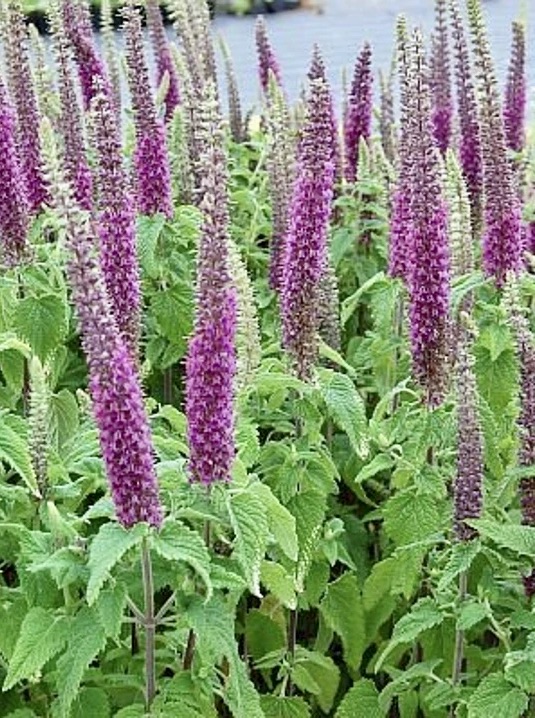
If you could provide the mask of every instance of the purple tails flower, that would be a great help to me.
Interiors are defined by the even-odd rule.
[[[28,207],[25,195],[25,188],[15,142],[15,119],[14,112],[8,100],[6,90],[0,77],[0,238],[1,259],[5,264],[12,265],[19,263],[28,252],[27,237],[29,222]]]
[[[501,116],[501,109],[495,74],[483,17],[479,0],[467,0],[468,16],[473,37],[474,51],[478,72],[479,87],[481,98],[481,133],[484,169],[485,213],[486,228],[483,242],[484,266],[487,274],[495,277],[497,286],[502,286],[509,271],[520,272],[523,266],[524,239],[525,235],[521,217],[521,208],[514,186],[512,168],[507,156],[504,127]]]
[[[405,19],[400,16],[397,27],[398,61],[400,86],[401,114],[401,132],[399,146],[399,167],[397,183],[394,189],[391,204],[389,247],[389,274],[393,277],[399,277],[407,283],[409,279],[410,261],[409,256],[412,232],[411,215],[411,200],[410,196],[411,188],[412,164],[411,124],[412,120],[410,74],[410,50]]]
[[[237,305],[236,292],[229,275],[229,223],[224,132],[218,110],[213,83],[208,80],[199,110],[200,132],[205,140],[200,161],[203,167],[200,208],[204,216],[197,263],[197,283],[196,312],[194,333],[189,345],[186,366],[186,414],[188,422],[188,439],[190,451],[189,469],[192,480],[207,485],[230,479],[230,471],[235,452],[234,443],[234,402],[236,366],[235,340],[237,324]]]
[[[266,93],[268,89],[270,73],[275,79],[278,85],[282,85],[280,67],[271,44],[268,36],[266,23],[260,15],[256,22],[255,30],[258,60],[258,68],[261,87],[263,92]]]
[[[504,101],[503,116],[507,145],[512,151],[519,152],[523,149],[525,141],[526,82],[525,71],[525,27],[519,22],[513,22],[512,27],[513,36],[511,57],[509,67]]]
[[[28,38],[19,0],[9,0],[5,13],[5,21],[4,33],[8,83],[16,114],[16,142],[21,165],[23,179],[26,189],[26,196],[30,213],[37,214],[47,198],[41,163],[41,153],[38,129],[39,119],[37,101],[31,73],[28,48]]]
[[[454,44],[457,97],[460,136],[459,143],[460,160],[470,199],[472,230],[475,236],[479,231],[482,223],[483,166],[480,127],[477,104],[470,66],[469,52],[460,11],[456,0],[451,0],[450,8],[451,12],[452,34]]]
[[[147,23],[155,57],[157,73],[157,83],[159,87],[166,75],[167,77],[168,87],[165,98],[165,118],[168,122],[173,116],[174,110],[180,102],[180,95],[178,75],[169,45],[164,26],[158,0],[147,0]]]
[[[414,377],[425,390],[427,406],[436,406],[442,399],[445,386],[446,354],[450,288],[449,261],[446,206],[441,192],[440,162],[432,134],[429,87],[421,34],[415,31],[414,42],[414,66],[412,90],[414,119],[413,136],[413,163],[411,201],[412,229],[410,259],[410,329]]]
[[[92,204],[92,175],[86,159],[82,120],[75,85],[70,66],[71,58],[70,48],[65,37],[60,17],[52,11],[49,18],[54,38],[54,45],[58,75],[58,88],[60,104],[59,129],[63,140],[65,164],[69,180],[74,190],[75,198],[83,209],[91,210]]]
[[[345,177],[348,182],[354,182],[356,178],[359,148],[361,139],[368,140],[371,132],[373,103],[373,77],[371,69],[371,48],[369,44],[365,43],[356,61],[352,85],[347,104],[347,112],[344,124],[345,152]]]
[[[453,488],[454,498],[454,527],[457,538],[461,541],[468,541],[476,536],[477,532],[465,523],[466,519],[479,518],[482,512],[483,496],[483,443],[478,412],[478,402],[476,380],[473,368],[473,359],[469,351],[467,331],[462,329],[462,334],[458,346],[457,384],[458,394],[458,439],[457,472]]]
[[[66,242],[69,253],[68,274],[82,338],[82,344],[89,368],[89,387],[92,400],[92,407],[99,433],[100,444],[118,518],[125,528],[144,521],[156,527],[160,526],[162,519],[149,425],[145,410],[140,383],[134,364],[117,328],[110,308],[98,257],[97,244],[89,216],[80,210],[72,197],[71,190],[58,160],[51,128],[47,125],[45,148],[47,156],[48,173],[56,210],[66,226]]]
[[[325,272],[327,257],[327,234],[332,202],[335,173],[335,149],[336,138],[333,134],[332,111],[332,99],[328,85],[321,76],[310,80],[306,111],[306,116],[299,148],[293,192],[289,213],[288,231],[285,243],[285,253],[282,269],[282,287],[281,304],[284,346],[292,358],[297,375],[304,380],[310,379],[318,353],[317,336],[321,319],[318,312],[318,298],[319,284]]]
[[[103,61],[99,56],[95,46],[90,19],[84,5],[76,3],[72,0],[63,0],[62,14],[65,32],[72,47],[77,65],[83,100],[85,110],[89,109],[90,103],[96,93],[94,79],[99,77],[108,94],[112,95],[112,90]]]
[[[436,0],[435,7],[436,24],[435,31],[432,41],[431,64],[432,71],[431,76],[431,84],[433,104],[432,117],[434,139],[442,154],[446,153],[450,143],[453,109],[452,105],[450,67],[448,44],[448,37],[446,17],[446,0]]]
[[[133,360],[137,361],[140,330],[140,287],[139,270],[136,252],[136,228],[134,207],[129,194],[128,181],[123,167],[121,139],[116,117],[107,94],[103,92],[96,96],[91,105],[94,141],[97,158],[96,183],[97,187],[98,227],[102,272],[115,321]]]
[[[173,216],[171,174],[166,145],[165,129],[162,121],[157,117],[155,105],[151,90],[148,68],[145,59],[140,15],[138,10],[131,5],[124,9],[124,26],[129,83],[135,117],[136,137],[136,145],[134,157],[135,169],[136,200],[139,211],[143,214],[149,215],[161,213],[169,217]]]

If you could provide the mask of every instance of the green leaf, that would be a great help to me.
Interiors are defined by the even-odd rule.
[[[372,680],[362,679],[355,683],[351,689],[346,694],[335,715],[335,718],[383,718],[383,712],[379,709],[378,692]]]
[[[267,654],[284,649],[286,642],[286,637],[283,625],[276,622],[275,618],[268,614],[256,609],[252,609],[247,613],[245,624],[245,633],[248,649],[252,658],[256,661],[260,659]]]
[[[238,562],[248,583],[250,589],[253,594],[260,597],[260,568],[265,555],[269,533],[269,529],[266,506],[256,493],[244,491],[229,498],[227,503],[231,524],[235,534],[235,538],[233,556]]]
[[[30,456],[26,439],[9,426],[8,423],[0,418],[0,460],[8,464],[23,480],[34,495],[39,496],[37,483]]]
[[[264,503],[267,509],[267,517],[270,530],[282,550],[290,560],[296,561],[298,556],[298,543],[295,518],[285,506],[280,502],[267,485],[257,482],[250,487],[250,491],[256,494]]]
[[[57,662],[56,684],[58,692],[58,705],[62,718],[69,718],[71,707],[79,692],[79,688],[86,670],[89,665],[106,645],[106,639],[104,629],[100,624],[94,609],[84,606],[75,617],[70,628],[68,648],[62,655]]]
[[[155,262],[155,253],[158,239],[165,224],[166,218],[160,214],[152,216],[138,216],[137,223],[137,247],[140,264],[147,273],[152,276],[156,275],[157,266]]]
[[[357,670],[361,661],[366,642],[364,609],[359,586],[356,577],[347,572],[336,581],[328,585],[325,595],[320,605],[320,609],[328,626],[340,636],[342,640],[345,661],[350,668]]]
[[[323,368],[319,373],[321,384],[321,392],[329,414],[335,422],[347,435],[354,451],[361,458],[365,458],[369,451],[369,436],[364,402],[351,380],[348,376]]]
[[[14,328],[18,335],[29,343],[32,349],[44,363],[53,350],[59,346],[66,335],[67,329],[67,308],[62,298],[53,294],[38,296],[27,296],[19,301],[14,318]]]
[[[153,536],[152,544],[156,552],[168,561],[186,563],[200,576],[206,587],[208,600],[212,594],[212,585],[210,579],[210,556],[203,538],[195,531],[182,523],[169,519],[164,522],[160,531]]]
[[[411,611],[400,619],[394,628],[390,642],[377,661],[375,669],[377,673],[388,656],[398,646],[407,643],[412,643],[425,631],[443,622],[444,616],[431,598],[427,597],[421,599],[413,605]]]
[[[111,712],[108,698],[106,692],[100,688],[83,688],[73,704],[72,714],[72,718],[87,718],[92,717],[97,718],[109,718]]]
[[[295,517],[299,549],[296,577],[296,586],[298,593],[303,592],[305,579],[317,545],[326,511],[326,498],[320,491],[311,490],[300,493],[292,498],[288,504],[288,508]]]
[[[97,535],[93,538],[90,549],[88,566],[90,573],[87,589],[87,601],[89,605],[94,604],[111,570],[121,559],[127,551],[140,543],[146,534],[146,525],[138,524],[129,530],[114,522],[102,525]]]
[[[472,541],[468,542],[461,542],[454,544],[450,556],[440,579],[437,591],[441,593],[462,573],[468,570],[481,549],[481,545],[479,541]]]
[[[467,631],[481,621],[488,617],[488,611],[485,605],[480,603],[476,600],[470,600],[463,603],[457,621],[457,629],[461,631]]]
[[[521,555],[535,556],[535,527],[515,525],[511,523],[505,524],[501,524],[490,518],[482,518],[466,521],[472,526],[477,529],[481,535],[492,540],[501,547],[509,549]]]
[[[523,691],[509,683],[501,673],[493,673],[484,678],[479,684],[468,702],[468,718],[490,718],[490,716],[499,716],[499,718],[521,718],[528,707],[529,698]]]
[[[101,591],[95,604],[94,604],[99,617],[100,622],[105,630],[106,636],[115,639],[119,639],[126,604],[127,594],[125,586],[121,583],[117,583],[115,586]]]
[[[263,561],[261,569],[261,581],[266,587],[277,599],[285,607],[294,610],[297,606],[297,600],[293,576],[289,575],[284,567],[279,564],[268,561]]]
[[[7,691],[20,681],[25,679],[29,679],[63,648],[70,631],[70,625],[68,619],[64,616],[55,616],[52,612],[40,607],[35,607],[30,609],[22,624],[15,648],[9,664],[7,675],[2,690]]]
[[[421,493],[416,493],[412,487],[401,491],[387,501],[384,510],[384,528],[388,536],[399,546],[428,539],[438,533],[442,525],[438,502],[435,497]]]
[[[320,692],[315,693],[319,705],[324,713],[329,713],[332,708],[337,691],[340,678],[340,673],[338,668],[331,658],[320,653],[307,650],[299,647],[296,651],[296,663],[306,669],[307,674],[311,685],[317,686]]]
[[[391,469],[395,464],[394,459],[385,454],[376,454],[371,461],[364,465],[355,478],[355,483],[360,484],[382,472]]]
[[[535,695],[535,633],[532,633],[528,636],[526,648],[522,650],[514,651],[507,653],[504,660],[504,667],[506,679],[531,695]]]
[[[265,718],[310,718],[310,709],[304,700],[299,697],[285,697],[266,695],[261,697],[261,705],[264,712]]]
[[[343,301],[341,312],[341,323],[343,327],[354,313],[356,310],[360,301],[364,294],[377,285],[386,284],[388,280],[386,278],[384,272],[380,272],[373,276],[357,289],[355,293]]]
[[[77,434],[79,427],[79,414],[78,405],[76,399],[72,393],[66,389],[62,389],[59,393],[55,394],[50,397],[50,406],[49,410],[50,422],[50,434],[52,440],[58,448],[62,447],[64,443]]]

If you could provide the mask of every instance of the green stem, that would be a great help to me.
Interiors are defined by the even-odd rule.
[[[461,675],[464,655],[464,631],[457,629],[456,633],[452,675],[452,683],[454,687],[459,684]],[[459,584],[458,601],[459,607],[461,607],[466,598],[467,590],[467,572],[463,571],[459,577]],[[451,714],[453,717],[454,713]]]
[[[290,610],[290,619],[288,631],[288,650],[290,658],[291,669],[292,669],[295,661],[295,655],[297,640],[297,631],[298,613],[297,608]],[[292,696],[294,686],[290,675],[287,686],[287,691],[289,696]]]
[[[142,544],[141,555],[142,576],[144,595],[144,619],[143,623],[145,631],[145,707],[147,712],[149,712],[156,693],[155,637],[156,621],[155,623],[154,589],[151,557],[147,539],[144,539]]]

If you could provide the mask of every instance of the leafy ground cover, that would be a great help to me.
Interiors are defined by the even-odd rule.
[[[399,18],[393,67],[374,80],[373,50],[367,43],[359,52],[343,108],[334,107],[320,48],[314,48],[301,100],[288,103],[282,69],[262,20],[255,27],[262,115],[250,118],[240,104],[229,53],[212,43],[207,5],[189,0],[170,2],[180,43],[169,45],[157,3],[147,0],[148,41],[144,44],[139,11],[131,5],[124,12],[124,64],[105,16],[100,56],[84,2],[55,0],[47,7],[52,35],[52,62],[35,32],[27,33],[18,0],[8,0],[2,16],[5,65],[0,81],[0,543],[0,717],[320,718],[519,718],[535,712],[535,573],[535,380],[532,169],[525,124],[525,27],[514,24],[507,86],[498,88],[479,0],[467,0],[466,19],[455,1],[436,0],[437,23],[432,42]],[[214,55],[222,50],[229,108],[222,108]],[[126,71],[130,97],[121,96]]]

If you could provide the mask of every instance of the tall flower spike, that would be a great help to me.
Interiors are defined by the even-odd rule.
[[[195,38],[196,46],[198,55],[202,62],[204,79],[213,82],[215,92],[217,97],[217,75],[214,45],[211,33],[211,20],[207,0],[185,0],[186,5],[191,24],[192,31]]]
[[[396,145],[397,143],[395,123],[393,84],[394,72],[394,64],[386,77],[381,70],[379,74],[380,88],[380,112],[379,129],[383,151],[386,159],[393,165],[396,158]]]
[[[227,83],[227,92],[229,108],[229,119],[231,134],[234,141],[238,143],[244,141],[245,129],[242,115],[240,95],[230,49],[223,39],[221,39],[221,48],[224,62],[225,72]]]
[[[332,203],[335,174],[335,138],[332,121],[332,100],[329,86],[323,78],[310,79],[306,110],[306,115],[299,147],[295,178],[291,203],[283,264],[281,306],[283,333],[283,345],[290,355],[297,374],[303,381],[311,378],[318,352],[318,333],[321,320],[318,311],[318,294],[320,282],[325,273],[327,257],[327,235]]]
[[[521,478],[519,489],[523,524],[530,526],[535,526],[535,477],[529,474],[529,470],[535,466],[535,338],[531,332],[529,322],[522,307],[518,289],[518,283],[513,275],[509,275],[504,291],[504,300],[513,328],[516,340],[516,350],[520,371],[520,414],[518,419],[519,441],[518,463],[521,468],[528,470],[528,475]],[[523,578],[526,595],[530,597],[535,596],[535,569],[528,575]]]
[[[60,114],[58,120],[59,129],[63,142],[65,165],[69,182],[73,188],[75,198],[83,209],[92,209],[92,175],[86,158],[85,143],[82,120],[74,79],[71,70],[71,51],[64,34],[60,15],[53,3],[49,16],[49,22],[53,37],[53,44],[58,76],[58,90],[60,105]]]
[[[54,84],[53,71],[47,61],[47,45],[34,24],[29,24],[28,28],[31,46],[31,52],[33,59],[33,75],[36,93],[36,97],[38,108],[38,113],[40,117],[48,117],[52,121],[57,117],[58,111],[56,95]]]
[[[163,123],[157,116],[154,99],[152,94],[147,64],[145,59],[140,15],[138,9],[129,4],[123,11],[128,77],[135,119],[136,145],[134,154],[135,174],[135,191],[138,210],[143,214],[150,215],[158,213],[171,217],[173,213],[170,168],[166,144],[165,129]]]
[[[272,75],[278,85],[282,85],[280,67],[269,38],[266,24],[262,17],[258,16],[255,27],[255,32],[258,62],[258,68],[260,83],[263,92],[266,93],[269,87],[270,75]]]
[[[401,126],[398,159],[398,178],[392,194],[389,236],[389,276],[401,278],[408,283],[410,271],[411,218],[411,202],[412,150],[413,144],[411,140],[412,117],[411,104],[411,82],[410,78],[411,62],[411,51],[405,18],[400,15],[397,24],[398,68],[400,86]]]
[[[158,0],[147,0],[146,4],[147,12],[147,24],[153,48],[156,63],[157,77],[157,84],[159,87],[167,75],[167,91],[165,95],[165,117],[166,121],[171,120],[175,108],[180,102],[180,95],[178,75],[169,45],[160,9]]]
[[[431,76],[432,98],[432,114],[433,130],[435,141],[442,154],[444,155],[450,144],[453,109],[452,102],[450,66],[448,43],[447,18],[446,0],[435,0],[435,16],[436,20],[435,31],[432,40],[431,65],[432,71]]]
[[[525,28],[521,22],[512,22],[512,48],[504,99],[503,116],[507,146],[515,152],[519,152],[523,149],[525,142],[526,83],[525,70],[526,55],[525,38]]]
[[[452,266],[452,273],[453,277],[459,277],[474,270],[474,253],[473,238],[471,228],[470,204],[467,187],[463,176],[462,169],[453,151],[449,149],[446,155],[446,175],[445,190],[448,207],[448,219]]]
[[[282,275],[285,243],[288,223],[288,206],[291,195],[294,172],[294,156],[295,150],[290,115],[286,99],[282,89],[272,76],[267,95],[268,99],[267,121],[269,132],[269,139],[267,165],[273,216],[269,276],[270,287],[279,292],[282,287]]]
[[[47,198],[41,164],[41,153],[38,130],[39,126],[39,119],[37,103],[30,67],[27,32],[19,0],[9,0],[5,9],[4,38],[8,85],[16,113],[17,145],[30,213],[37,214]]]
[[[114,108],[118,115],[120,115],[121,109],[121,70],[119,60],[119,56],[116,41],[116,35],[113,22],[112,6],[110,0],[101,0],[101,24],[100,29],[102,40],[103,53],[107,71],[111,86]]]
[[[460,136],[459,141],[459,152],[462,169],[467,185],[470,200],[472,229],[474,236],[478,236],[482,222],[483,166],[479,114],[472,77],[468,47],[461,15],[457,0],[450,0],[451,22],[455,61],[455,69]]]
[[[112,312],[117,326],[134,362],[138,360],[138,345],[140,333],[140,311],[141,297],[139,271],[136,249],[136,224],[134,207],[130,197],[127,176],[123,166],[121,138],[116,117],[107,94],[102,92],[94,97],[91,107],[93,141],[97,160],[96,165],[97,213],[101,266]]]
[[[483,242],[484,266],[487,274],[495,277],[497,286],[503,286],[508,271],[521,272],[523,265],[524,237],[520,205],[514,186],[512,171],[507,155],[504,127],[501,115],[501,106],[496,79],[481,7],[480,0],[467,0],[468,16],[473,39],[474,51],[478,73],[481,114],[481,131],[484,173],[485,215],[485,231]]]
[[[139,522],[145,522],[158,527],[162,520],[150,430],[138,376],[126,346],[120,336],[111,311],[99,264],[96,240],[89,217],[75,202],[58,157],[51,126],[45,124],[43,132],[49,182],[57,214],[65,226],[66,244],[69,254],[68,275],[89,370],[89,384],[93,412],[98,429],[101,449],[118,519],[124,527],[129,527]]]
[[[446,382],[447,335],[448,331],[450,285],[446,207],[441,190],[441,172],[440,161],[432,134],[431,113],[428,71],[425,61],[422,37],[420,31],[415,31],[412,88],[414,125],[413,130],[413,170],[411,178],[410,207],[412,229],[410,259],[410,330],[413,367],[413,375],[424,390],[426,404],[432,408],[442,401]]]
[[[368,140],[371,133],[373,103],[373,77],[371,67],[371,48],[369,44],[365,43],[356,61],[350,94],[348,99],[344,130],[345,148],[345,177],[348,182],[354,182],[356,178],[358,161],[358,153],[361,139]]]
[[[454,529],[457,539],[461,541],[469,541],[477,535],[477,531],[465,523],[466,519],[473,519],[481,517],[483,502],[483,443],[480,422],[478,414],[478,399],[476,381],[473,365],[474,361],[470,351],[467,331],[463,329],[458,345],[457,382],[458,407],[457,412],[458,449],[457,458],[457,472],[453,487],[454,503]]]
[[[186,413],[188,424],[188,440],[190,452],[189,467],[191,480],[208,485],[228,479],[235,452],[234,441],[234,401],[236,366],[235,342],[237,314],[235,289],[232,285],[229,270],[229,221],[227,187],[228,180],[222,123],[218,112],[214,85],[207,81],[204,96],[200,109],[201,131],[204,141],[204,150],[201,159],[204,170],[201,188],[202,196],[200,204],[203,220],[197,263],[196,315],[193,336],[190,340],[186,364]]]
[[[83,4],[79,3],[75,0],[60,0],[62,9],[64,31],[72,47],[77,66],[85,111],[89,108],[91,101],[96,93],[94,83],[94,78],[99,78],[108,93],[112,92],[111,87],[104,64],[97,51],[94,41],[91,24],[86,9]]]
[[[50,403],[51,393],[48,386],[45,370],[38,358],[34,356],[29,363],[30,389],[29,414],[29,447],[32,464],[41,496],[45,496],[47,487],[48,461],[49,446],[48,435],[48,414]]]
[[[0,77],[0,235],[0,258],[3,263],[13,265],[24,259],[28,252],[27,236],[29,225],[28,207],[26,199],[24,181],[16,149],[15,132],[15,118],[13,109],[9,102],[5,88]]]

